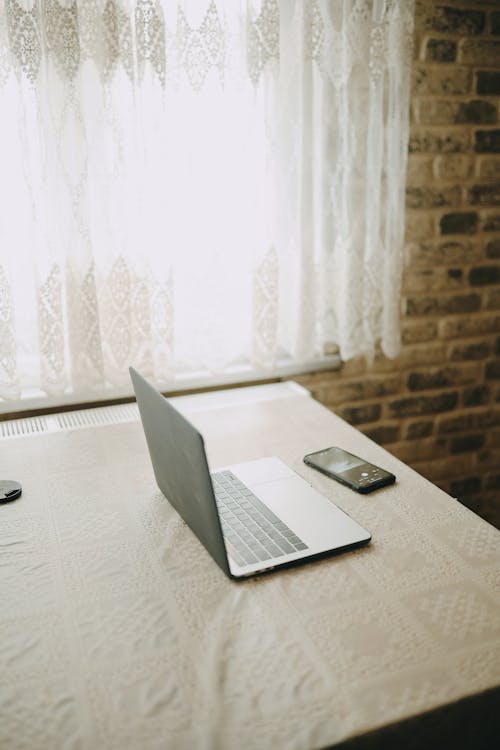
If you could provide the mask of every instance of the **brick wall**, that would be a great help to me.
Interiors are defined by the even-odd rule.
[[[402,351],[396,361],[378,355],[370,367],[361,359],[346,362],[338,373],[316,373],[298,378],[316,398],[415,469],[500,528],[500,0],[436,2],[417,0],[415,24],[415,51],[412,75],[411,124],[407,186],[405,269],[403,284]]]

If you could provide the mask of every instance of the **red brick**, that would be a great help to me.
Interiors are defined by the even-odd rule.
[[[442,434],[466,432],[481,430],[487,430],[492,427],[500,425],[500,408],[489,409],[472,409],[451,415],[443,415],[438,417],[436,421],[438,434]]]
[[[367,376],[361,380],[345,381],[340,381],[323,389],[323,398],[326,404],[330,405],[361,400],[370,400],[387,395],[398,393],[401,387],[401,377],[398,375],[389,377],[385,376]]]
[[[461,41],[458,52],[458,61],[461,63],[468,63],[474,65],[480,65],[492,68],[500,66],[500,42],[475,39],[466,39]],[[443,49],[443,55],[446,53]],[[451,55],[451,51],[447,54]]]
[[[479,178],[488,179],[500,179],[500,159],[489,157],[481,157],[476,161],[477,166],[476,173]]]
[[[450,453],[454,454],[472,451],[476,451],[483,447],[485,440],[484,434],[478,433],[461,435],[451,438],[450,443]]]
[[[464,384],[468,384],[476,382],[479,374],[479,365],[472,365],[468,364],[464,366],[447,366],[411,372],[408,374],[407,385],[409,391],[417,391],[433,389],[440,389],[455,385]]]
[[[414,97],[424,95],[466,95],[471,91],[472,73],[469,67],[449,66],[443,66],[415,65],[412,71],[412,79],[413,93]],[[476,90],[480,93],[489,93]]]
[[[425,50],[425,60],[430,62],[451,63],[455,61],[457,53],[457,44],[455,41],[444,39],[428,39]]]
[[[500,205],[500,185],[499,181],[491,184],[476,184],[469,188],[467,192],[467,202],[473,206],[493,206]]]
[[[479,286],[500,284],[500,265],[487,265],[474,267],[469,271],[468,279],[471,286]]]
[[[434,429],[434,422],[431,420],[418,420],[407,423],[405,431],[405,438],[410,440],[415,439],[419,439],[430,436]]]
[[[463,180],[468,178],[472,173],[472,160],[470,156],[462,154],[448,154],[435,157],[434,165],[434,171],[437,179],[448,181]]]
[[[417,209],[425,209],[447,207],[456,207],[460,205],[461,201],[461,187],[457,185],[451,187],[437,188],[425,186],[426,187],[414,187],[408,186],[406,189],[406,204],[408,208]]]
[[[407,299],[406,304],[406,308],[407,314],[412,316],[427,315],[439,315],[474,312],[479,310],[481,306],[481,297],[477,294],[452,295],[442,295],[438,297],[412,297]]]
[[[477,212],[462,212],[448,213],[443,215],[440,220],[440,231],[442,235],[455,234],[471,234],[477,232],[478,217]]]
[[[494,71],[478,71],[476,74],[476,90],[478,94],[495,96],[500,94],[500,72]]]
[[[432,130],[416,128],[415,127],[411,130],[409,142],[409,153],[455,153],[466,152],[469,150],[471,142],[471,135],[469,129],[461,129],[453,128],[453,132],[442,128]]]
[[[408,252],[410,267],[406,274],[408,275],[414,272],[416,266],[420,265],[430,268],[441,265],[447,266],[459,263],[471,263],[481,258],[480,246],[477,240],[473,240],[468,238],[462,239],[454,240],[445,240],[414,242],[408,246]]]
[[[372,440],[381,445],[390,444],[400,439],[401,428],[399,423],[390,423],[386,424],[378,424],[374,426],[363,426],[362,431],[364,434]]]
[[[381,413],[381,407],[379,403],[370,403],[361,405],[345,406],[336,410],[336,413],[351,424],[356,425],[377,421],[380,417]]]
[[[462,286],[463,273],[461,269],[440,268],[426,269],[421,269],[415,268],[405,275],[403,281],[403,293],[431,292],[436,291],[452,291]]]
[[[475,151],[478,153],[500,153],[500,129],[492,129],[490,130],[478,130],[475,134]]]
[[[431,4],[432,10],[432,15],[424,20],[424,29],[435,31],[442,33],[450,33],[469,36],[475,34],[479,34],[484,30],[485,24],[485,13],[480,10],[475,10],[452,7],[444,4]]]
[[[402,324],[402,340],[404,344],[418,343],[432,340],[436,338],[437,334],[437,326],[435,322],[426,320],[422,321],[418,320],[417,321],[405,320]]]
[[[439,336],[444,339],[463,338],[500,331],[500,316],[496,315],[475,315],[470,317],[444,318],[438,322],[438,326]]]
[[[391,401],[388,405],[389,414],[393,417],[400,417],[415,416],[439,413],[452,410],[457,406],[458,400],[458,395],[456,391],[451,391],[431,396],[414,396],[406,397]]]
[[[479,360],[487,358],[491,352],[491,343],[487,340],[458,342],[451,345],[448,351],[448,359],[453,362],[468,360]]]

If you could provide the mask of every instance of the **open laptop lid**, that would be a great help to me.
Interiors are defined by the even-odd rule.
[[[153,387],[134,368],[129,368],[154,471],[158,487],[196,535],[223,571],[231,577],[226,551],[213,491],[202,435]]]

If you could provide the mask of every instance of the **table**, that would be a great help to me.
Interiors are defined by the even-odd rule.
[[[175,401],[205,435],[211,467],[276,454],[373,533],[370,546],[306,565],[242,582],[229,581],[156,488],[140,422],[136,421],[69,429],[1,440],[0,475],[23,482],[23,497],[0,508],[0,749],[5,750],[267,750],[310,750],[314,748],[425,747],[492,747],[500,732],[500,533],[312,399],[300,386],[283,384],[179,398]],[[335,443],[396,473],[398,483],[368,496],[359,495],[303,465],[302,455]]]

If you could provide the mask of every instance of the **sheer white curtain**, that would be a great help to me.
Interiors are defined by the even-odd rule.
[[[92,0],[0,0],[0,398],[11,401],[35,389],[50,396],[99,394],[128,385],[127,365],[132,364],[157,382],[172,386],[195,373],[224,378],[240,370],[272,374],[282,361],[298,366],[319,360],[335,344],[344,358],[372,351],[377,340],[392,357],[399,348],[399,292],[403,231],[413,0]]]

